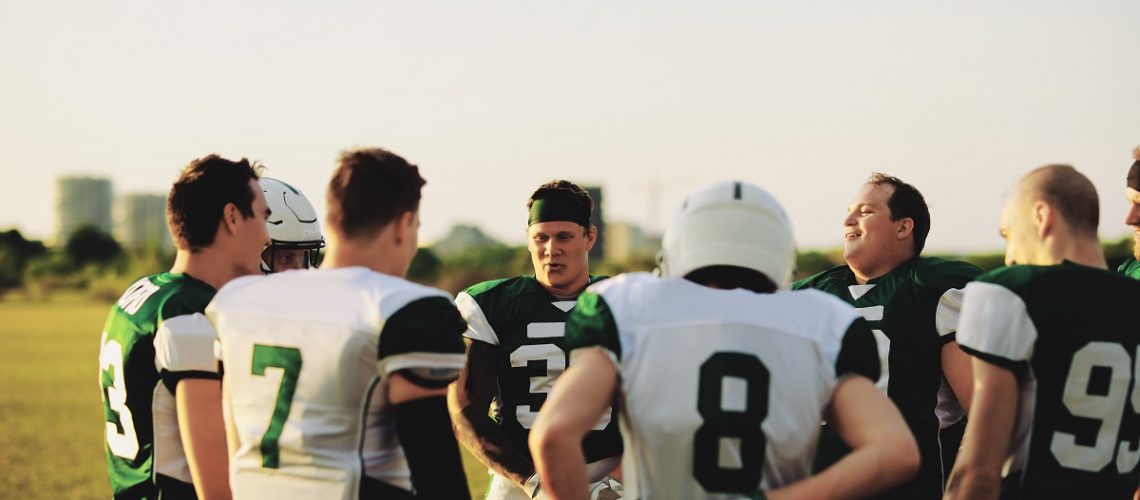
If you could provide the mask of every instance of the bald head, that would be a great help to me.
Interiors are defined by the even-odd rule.
[[[1044,201],[1055,209],[1076,234],[1096,237],[1099,220],[1099,203],[1096,189],[1089,179],[1071,166],[1058,164],[1039,167],[1023,177],[1018,184],[1018,197],[1023,202]]]

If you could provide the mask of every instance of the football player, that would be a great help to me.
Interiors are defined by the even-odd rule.
[[[178,251],[171,271],[136,280],[112,308],[103,330],[100,355],[100,378],[105,418],[105,448],[113,495],[120,499],[165,498],[229,498],[226,449],[221,406],[221,383],[213,346],[215,333],[202,313],[218,288],[235,277],[258,272],[258,256],[268,242],[265,221],[270,213],[253,168],[245,159],[235,162],[212,155],[192,161],[182,172],[168,194],[166,215]]]
[[[462,366],[464,321],[447,293],[402,279],[417,251],[421,187],[425,184],[416,166],[381,148],[343,152],[328,188],[328,253],[322,269],[237,279],[221,290],[206,311],[217,330],[225,377],[227,428],[232,457],[230,483],[236,498],[411,498],[465,498],[469,495],[446,405],[446,388]]]
[[[1109,271],[1097,234],[1099,202],[1095,188],[1086,177],[1068,165],[1046,165],[1027,174],[1008,193],[1001,217],[1000,231],[1006,242],[1005,267],[988,273],[966,287],[957,337],[963,349],[974,357],[975,392],[965,439],[945,495],[952,499],[1092,498],[1109,500],[1133,498],[1140,480],[1136,465],[1140,460],[1140,337],[1140,320],[1135,311],[1140,299],[1140,283]]]
[[[793,289],[812,288],[828,292],[855,306],[871,326],[879,350],[882,372],[877,384],[897,404],[919,445],[923,467],[913,480],[882,496],[886,498],[938,498],[962,432],[963,405],[968,408],[972,386],[969,358],[955,343],[956,319],[963,287],[981,271],[968,263],[920,256],[931,226],[929,211],[922,195],[915,187],[889,175],[874,173],[856,195],[843,222],[845,264],[793,284]],[[824,429],[816,464],[819,470],[841,458],[848,450],[829,427]]]
[[[566,325],[566,343],[573,361],[552,392],[531,432],[530,443],[544,487],[554,498],[581,498],[586,476],[579,441],[613,401],[620,401],[625,450],[623,465],[625,495],[634,498],[849,498],[871,494],[907,479],[919,468],[918,450],[898,410],[874,384],[881,366],[869,326],[852,307],[825,293],[813,291],[786,292],[796,257],[791,226],[781,206],[764,189],[741,182],[726,182],[692,193],[665,234],[661,258],[662,278],[643,273],[624,275],[590,287],[580,298]],[[822,417],[826,416],[855,450],[843,460],[809,480],[813,455]]]
[[[271,244],[261,253],[261,271],[266,274],[293,269],[304,269],[316,267],[318,263],[318,252],[325,244],[316,212],[303,193],[293,186],[275,178],[261,177],[260,184],[272,214],[267,223]]]
[[[1129,204],[1129,209],[1126,215],[1125,223],[1134,230],[1134,240],[1133,255],[1124,261],[1117,270],[1121,273],[1135,279],[1140,279],[1140,230],[1140,146],[1136,146],[1133,151],[1134,162],[1129,171],[1127,178],[1126,196]]]
[[[589,275],[588,253],[597,239],[597,228],[590,223],[594,202],[583,188],[563,179],[541,185],[529,198],[528,245],[535,274],[479,283],[458,294],[456,302],[468,322],[466,365],[451,396],[450,407],[460,441],[492,471],[487,499],[523,499],[537,496],[540,486],[527,444],[528,433],[552,386],[569,363],[563,337],[564,323],[577,298],[588,285],[602,278]],[[582,443],[591,481],[616,482],[608,476],[620,463],[621,439],[613,413],[607,412],[594,422],[593,429]]]

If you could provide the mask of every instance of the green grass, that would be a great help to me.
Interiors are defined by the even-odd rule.
[[[110,493],[103,453],[103,421],[97,375],[100,333],[110,305],[71,295],[58,295],[41,302],[10,298],[0,301],[0,499],[69,499],[108,498]],[[486,468],[464,453],[464,463],[473,497],[482,497],[487,481]]]

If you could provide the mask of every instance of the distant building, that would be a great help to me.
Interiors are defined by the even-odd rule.
[[[596,262],[603,260],[607,255],[606,244],[607,234],[603,209],[603,188],[600,186],[581,186],[588,192],[594,203],[594,208],[591,220],[592,225],[596,226],[598,233],[597,240],[593,248],[589,253],[589,257]]]
[[[115,238],[126,248],[149,248],[167,251],[173,250],[173,242],[167,225],[165,216],[166,196],[158,194],[129,194],[120,197],[117,201],[114,212],[115,218]]]
[[[607,235],[605,253],[611,261],[623,263],[639,256],[655,256],[661,245],[661,236],[647,233],[636,225],[625,223],[612,223],[607,226]]]
[[[74,177],[62,177],[57,180],[57,191],[56,214],[57,220],[56,245],[64,244],[77,229],[86,226],[92,226],[108,234],[112,233],[112,182],[105,178],[76,176]]]
[[[435,254],[441,257],[448,257],[457,255],[467,250],[477,248],[502,246],[502,243],[486,235],[477,226],[455,224],[444,238],[436,242],[430,247]]]

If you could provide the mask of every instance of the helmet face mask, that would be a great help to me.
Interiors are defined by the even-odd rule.
[[[271,212],[270,216],[266,223],[271,242],[262,253],[261,270],[267,274],[284,270],[316,267],[319,260],[319,249],[325,245],[316,213],[311,204],[301,192],[289,184],[273,178],[263,177],[259,181]]]
[[[735,266],[760,272],[780,288],[785,290],[790,284],[795,264],[795,244],[791,224],[779,202],[767,191],[749,183],[729,181],[715,184],[691,193],[666,229],[658,262],[658,272],[665,277],[683,277],[695,270],[711,266]]]

